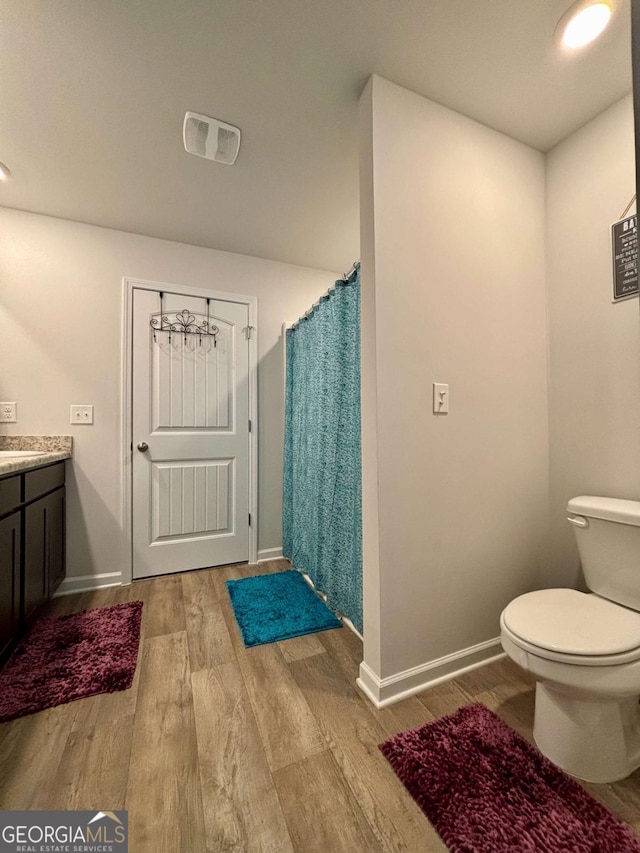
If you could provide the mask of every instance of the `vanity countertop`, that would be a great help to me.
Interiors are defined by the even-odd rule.
[[[72,436],[0,436],[0,477],[34,469],[60,461],[72,458]],[[19,455],[26,451],[33,455]]]

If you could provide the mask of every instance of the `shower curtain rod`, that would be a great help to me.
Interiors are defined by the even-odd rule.
[[[308,318],[319,305],[321,301],[330,297],[331,293],[335,291],[336,287],[342,284],[347,284],[351,278],[358,269],[360,265],[360,261],[355,261],[349,273],[344,273],[342,279],[340,279],[319,298],[306,312],[287,328],[290,329],[294,329],[299,323]]]

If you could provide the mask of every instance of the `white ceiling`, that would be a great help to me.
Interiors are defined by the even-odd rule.
[[[346,270],[359,254],[358,215],[357,100],[370,74],[376,73],[542,150],[547,150],[631,90],[629,0],[620,0],[615,22],[599,41],[568,61],[556,52],[552,31],[570,0],[187,0],[2,0],[0,7],[0,157],[13,171],[13,180],[0,187],[0,205],[37,212],[173,240],[328,269]],[[236,165],[229,167],[187,155],[182,148],[181,127],[186,109],[217,117],[242,128],[242,145]]]

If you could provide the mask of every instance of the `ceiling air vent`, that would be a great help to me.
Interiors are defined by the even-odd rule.
[[[183,139],[185,150],[189,153],[231,166],[236,160],[240,146],[241,134],[239,129],[220,120],[191,112],[186,112],[183,127]]]

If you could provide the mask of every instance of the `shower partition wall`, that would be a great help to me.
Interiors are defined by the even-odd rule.
[[[283,497],[283,552],[297,570],[307,573],[318,590],[326,594],[329,607],[350,619],[362,633],[362,535],[361,480],[360,347],[360,267],[356,265],[351,275],[340,281],[300,320],[286,332],[286,394]]]

